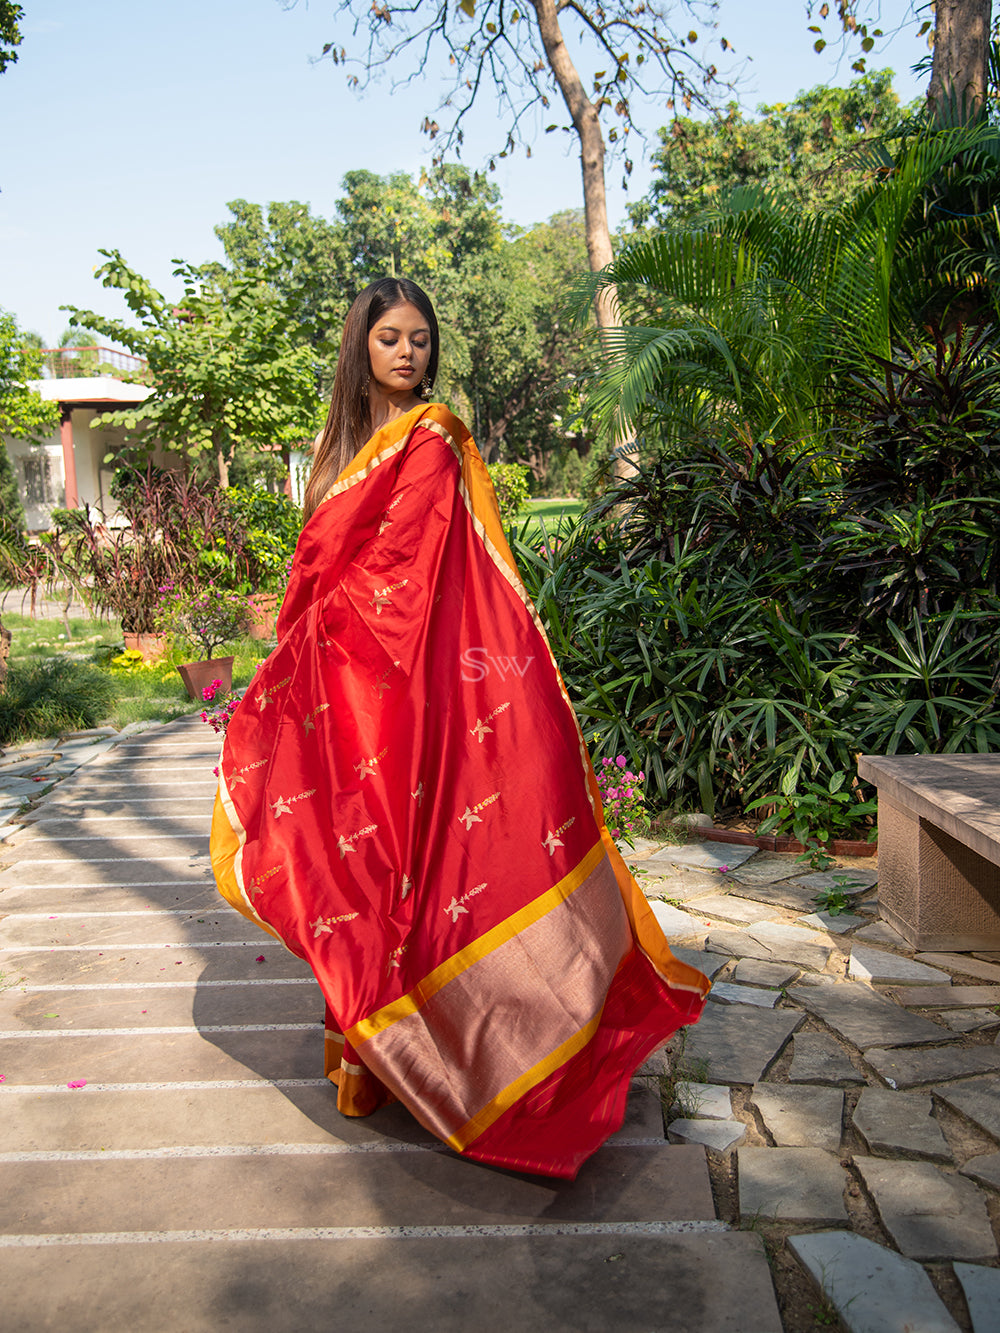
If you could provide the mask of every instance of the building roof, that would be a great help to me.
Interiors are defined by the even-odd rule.
[[[38,392],[44,400],[61,402],[71,406],[93,406],[114,403],[141,403],[154,392],[150,386],[121,380],[110,376],[35,379],[28,382],[29,386]]]

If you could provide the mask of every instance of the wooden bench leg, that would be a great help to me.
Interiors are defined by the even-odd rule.
[[[947,951],[1000,950],[1000,868],[928,822],[879,794],[878,811],[879,848],[878,859],[878,894],[880,915],[916,950]]]

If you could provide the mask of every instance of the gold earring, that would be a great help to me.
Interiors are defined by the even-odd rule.
[[[432,383],[428,372],[425,374],[421,382],[421,390],[423,398],[428,398],[432,388]]]

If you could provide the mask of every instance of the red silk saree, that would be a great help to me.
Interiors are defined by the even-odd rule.
[[[466,429],[444,406],[422,405],[375,434],[339,478],[302,531],[278,625],[278,646],[257,674],[228,727],[212,830],[212,860],[220,892],[233,906],[310,964],[327,1000],[326,1064],[343,1112],[363,1115],[395,1097],[454,1150],[506,1168],[569,1177],[622,1124],[630,1074],[676,1030],[699,1017],[709,985],[700,972],[676,960],[604,825],[595,776],[549,646],[506,543],[488,473]]]

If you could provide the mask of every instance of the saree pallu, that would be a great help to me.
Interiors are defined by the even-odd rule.
[[[630,1076],[677,1028],[698,1019],[709,985],[700,972],[675,959],[604,825],[597,781],[558,670],[506,543],[488,473],[466,429],[442,405],[423,405],[372,436],[303,528],[278,624],[278,647],[259,670],[228,727],[211,835],[213,868],[223,897],[311,966],[327,1001],[327,1069],[345,1114],[365,1114],[394,1097],[451,1147],[486,1163],[569,1178],[623,1120]]]

